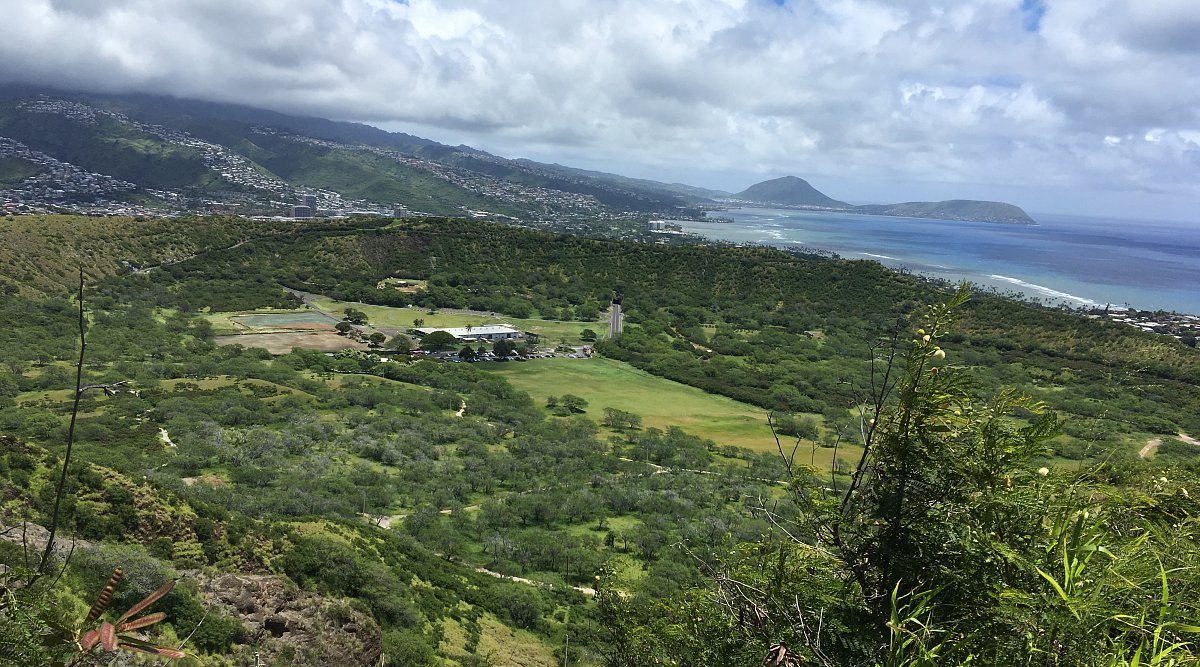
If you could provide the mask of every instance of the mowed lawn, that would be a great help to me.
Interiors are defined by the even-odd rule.
[[[767,424],[767,415],[763,409],[646,373],[622,362],[602,358],[580,359],[555,358],[551,359],[533,359],[526,362],[482,363],[478,367],[502,375],[514,386],[528,393],[542,405],[548,396],[577,395],[588,401],[587,416],[598,422],[603,416],[604,408],[609,407],[634,413],[642,417],[644,426],[665,429],[670,426],[677,426],[692,434],[713,440],[719,444],[731,444],[759,451],[775,451],[776,445]]]

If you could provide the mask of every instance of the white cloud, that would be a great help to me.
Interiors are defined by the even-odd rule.
[[[758,177],[788,173],[815,177],[837,196],[887,199],[889,184],[902,182],[912,196],[971,186],[947,196],[992,196],[989,192],[1026,192],[1031,206],[1086,206],[1089,196],[1065,197],[1063,191],[1125,190],[1131,211],[1155,203],[1192,209],[1200,193],[1196,137],[1200,114],[1200,5],[1193,0],[1050,0],[1036,32],[1030,32],[1019,0],[961,0],[948,4],[921,1],[787,0],[782,7],[770,0],[432,0],[105,0],[0,0],[9,30],[0,44],[0,77],[106,90],[145,90],[372,122],[454,143],[467,143],[502,153],[619,169],[627,173],[739,189]]]

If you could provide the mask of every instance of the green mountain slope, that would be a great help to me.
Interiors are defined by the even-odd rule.
[[[858,212],[877,215],[952,220],[973,221],[1012,224],[1035,224],[1034,220],[1021,208],[1009,203],[974,200],[950,200],[938,202],[910,202],[886,205],[867,205],[855,207]]]
[[[403,133],[392,133],[361,124],[293,116],[239,106],[138,95],[116,96],[39,90],[18,86],[0,87],[0,137],[8,137],[59,160],[149,188],[181,192],[192,202],[201,198],[242,205],[244,210],[287,212],[280,199],[297,199],[301,190],[327,190],[351,201],[338,208],[357,208],[371,203],[383,210],[396,203],[424,213],[459,214],[473,209],[528,219],[614,213],[675,211],[693,197],[680,194],[678,187],[606,176],[544,168],[533,163],[508,160],[464,146],[453,147]]]
[[[0,189],[18,186],[29,177],[45,172],[45,168],[27,160],[16,157],[0,157]]]
[[[57,594],[40,601],[6,579],[5,648],[40,637],[10,609],[59,605],[76,624],[113,565],[127,568],[117,610],[171,578],[182,577],[154,640],[187,647],[198,667],[267,664],[314,665],[418,665],[634,666],[684,662],[704,667],[759,663],[771,646],[830,664],[885,664],[889,633],[910,630],[957,663],[1004,664],[1050,654],[1057,665],[1125,664],[1099,656],[1135,650],[1159,631],[1188,665],[1200,583],[1196,494],[1200,457],[1181,432],[1200,433],[1200,354],[1176,340],[1076,314],[974,293],[950,324],[940,314],[948,289],[868,262],[810,258],[766,248],[627,243],[536,232],[477,221],[433,218],[300,223],[189,219],[18,218],[1,222],[22,232],[0,238],[0,269],[22,280],[71,283],[40,268],[84,263],[98,284],[87,295],[89,323],[84,383],[128,382],[111,392],[89,391],[81,403],[61,535],[82,539]],[[408,308],[371,308],[369,327],[403,330],[435,309],[591,315],[618,289],[625,296],[626,332],[594,347],[605,360],[567,358],[487,365],[382,358],[365,349],[332,354],[302,348],[278,355],[213,336],[212,323],[246,310],[296,305],[280,285]],[[0,521],[14,527],[48,522],[74,388],[75,304],[62,297],[32,298],[9,291],[0,301]],[[743,450],[714,430],[707,441],[689,430],[712,396],[675,410],[667,396],[645,410],[618,386],[629,368],[770,409],[783,439],[766,453]],[[874,424],[854,409],[879,381],[891,341],[902,381]],[[127,252],[162,258],[188,247],[194,256],[146,273],[114,275]],[[897,503],[895,477],[907,484],[902,540],[881,541],[896,514],[852,503]],[[0,578],[25,566],[20,529],[0,533]],[[1070,419],[1039,419],[1043,405],[1011,399],[1011,384]],[[922,606],[890,610],[890,592],[904,585]],[[395,291],[379,281],[398,274],[421,282],[416,292]],[[877,558],[904,553],[896,575],[881,576]],[[640,374],[633,394],[651,394],[662,380]],[[820,644],[803,630],[813,617],[821,621]],[[827,525],[837,525],[854,543],[831,541]],[[859,435],[875,438],[865,457]],[[872,469],[847,475],[859,459]]]
[[[777,179],[760,182],[733,196],[733,198],[763,203],[812,206],[834,208],[847,208],[849,204],[830,198],[814,188],[806,180],[793,176],[785,176]]]
[[[205,165],[203,152],[193,148],[171,144],[137,128],[105,116],[99,116],[90,121],[73,119],[63,115],[23,112],[10,103],[0,107],[0,135],[22,142],[33,149],[92,171],[132,182],[147,188],[177,189],[189,187],[212,188],[227,188],[231,186]]]
[[[703,203],[719,198],[732,196],[727,192],[698,187],[680,183],[666,183],[645,179],[633,178],[611,173],[570,167],[565,165],[540,163],[531,160],[519,159],[514,162],[534,166],[541,169],[610,182],[621,187],[639,189],[683,198],[690,203]]]
[[[765,204],[834,209],[847,212],[874,215],[1013,224],[1037,224],[1021,207],[1009,203],[975,200],[952,200],[936,202],[909,202],[894,204],[857,206],[833,199],[816,190],[805,180],[791,175],[756,184],[737,194],[732,198]]]

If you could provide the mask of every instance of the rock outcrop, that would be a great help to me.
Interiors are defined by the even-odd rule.
[[[279,577],[265,575],[213,574],[197,576],[197,580],[206,599],[219,609],[243,622],[251,641],[264,664],[278,664],[324,666],[341,665],[370,667],[379,664],[382,648],[381,630],[373,619],[340,601],[304,592]]]

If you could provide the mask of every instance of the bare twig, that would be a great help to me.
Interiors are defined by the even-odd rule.
[[[64,496],[72,456],[75,437],[75,429],[82,397],[87,391],[100,389],[110,396],[115,394],[117,388],[125,385],[129,382],[125,380],[112,383],[82,385],[82,378],[87,344],[86,333],[87,324],[85,313],[84,290],[84,275],[82,265],[79,269],[79,279],[77,296],[78,306],[78,322],[79,354],[76,368],[75,389],[64,457],[57,484],[53,509],[48,530],[48,538],[36,572],[26,584],[31,585],[48,572],[49,563],[55,546],[55,540],[60,522],[61,503]]]
[[[184,638],[178,647],[179,650],[183,650],[185,646],[202,626],[211,610],[211,605],[206,605],[204,614],[200,620],[187,637]]]
[[[800,443],[800,439],[798,436],[795,444],[792,448],[790,455],[785,453],[776,428],[774,413],[768,413],[768,417],[767,422],[776,443],[777,449],[784,464],[789,480],[794,478],[793,467],[794,458]]]
[[[47,542],[37,572],[29,583],[31,584],[45,573],[51,556],[58,527],[61,502],[64,495],[67,477],[73,449],[76,422],[83,390],[82,377],[86,348],[86,324],[84,308],[84,276],[82,265],[79,269],[78,304],[78,332],[80,343],[79,357],[76,367],[76,378],[74,399],[68,432],[64,458],[57,486]]]
[[[76,542],[73,538],[71,542],[71,547],[66,557],[63,562],[58,574],[52,583],[51,588],[55,587],[64,574],[70,562],[76,547]]]

